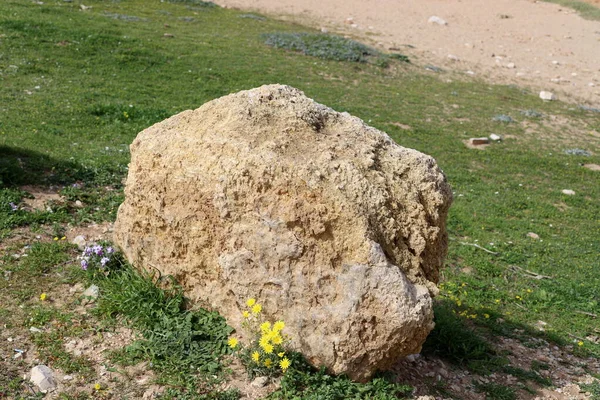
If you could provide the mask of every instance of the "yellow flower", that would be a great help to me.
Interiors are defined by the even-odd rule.
[[[244,318],[248,318],[250,317],[250,313],[247,311],[243,311],[242,315],[243,315]]]
[[[246,303],[248,307],[251,307],[255,305],[256,301],[254,298],[251,298],[247,300]]]
[[[255,314],[259,314],[261,312],[262,308],[263,307],[259,304],[254,304],[252,307],[252,313]]]
[[[288,369],[291,364],[290,360],[286,357],[279,362],[279,364],[280,366],[283,372],[284,372]]]
[[[263,345],[262,347],[265,353],[270,354],[272,353],[274,349],[273,345],[267,343],[264,347]]]
[[[273,331],[278,332],[279,332],[285,328],[285,324],[283,321],[279,320],[275,322],[273,326]]]
[[[256,351],[252,353],[252,356],[251,356],[254,362],[258,363],[260,358],[260,355],[258,351]]]
[[[54,241],[58,241],[60,239],[58,237],[54,237],[53,239]]]
[[[278,345],[282,344],[283,342],[283,338],[278,334],[276,334],[271,340],[273,344]]]
[[[260,329],[262,333],[266,335],[269,333],[270,333],[271,325],[271,323],[267,321],[268,322],[265,322],[260,325]]]
[[[268,344],[270,344],[270,337],[266,335],[263,335],[259,340],[259,346],[263,347]]]
[[[97,391],[101,390],[101,385],[98,383],[97,382],[94,386],[94,389]]]
[[[63,238],[62,236],[60,240],[66,240],[66,238],[64,235]]]
[[[47,297],[47,294],[46,293],[42,293],[40,296],[40,300],[43,301],[45,301]]]
[[[272,365],[272,360],[270,359],[266,359],[264,362],[264,366],[268,368],[270,368]]]
[[[490,315],[486,313],[485,312],[484,317],[487,319],[491,318],[490,317]]]
[[[285,352],[280,352],[279,354],[278,352],[278,357],[282,358],[285,354]]]
[[[235,349],[237,347],[238,343],[238,339],[234,337],[231,337],[228,341],[228,345],[233,349]]]
[[[581,347],[582,346],[584,345],[583,341],[580,341],[576,344]]]

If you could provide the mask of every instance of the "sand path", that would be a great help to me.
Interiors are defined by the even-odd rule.
[[[554,4],[528,0],[274,0],[216,0],[218,4],[225,7],[256,11],[281,18],[296,21],[333,32],[351,35],[387,50],[396,49],[410,56],[414,63],[423,65],[431,64],[497,83],[513,83],[556,93],[559,99],[596,106],[600,105],[600,21],[585,21],[573,10]],[[446,20],[447,26],[427,22],[432,15]],[[600,0],[587,0],[593,3]]]

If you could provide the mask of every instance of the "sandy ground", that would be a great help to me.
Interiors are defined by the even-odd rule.
[[[513,83],[555,93],[559,99],[596,106],[600,105],[600,21],[585,21],[573,10],[555,4],[527,0],[275,0],[215,0],[221,6],[254,11],[356,37],[386,50],[395,49],[410,56],[415,64],[431,64],[497,83]],[[446,20],[447,26],[427,22],[432,15]],[[593,4],[600,5],[600,0],[587,0]]]

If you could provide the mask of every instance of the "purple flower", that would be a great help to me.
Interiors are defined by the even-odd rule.
[[[91,256],[92,254],[92,248],[86,246],[83,253],[84,256]]]
[[[109,258],[105,257],[103,257],[100,261],[100,262],[103,268],[104,266],[105,268],[105,266],[110,260]]]
[[[92,249],[93,253],[99,256],[102,256],[103,254],[103,250],[102,246],[98,245],[94,245]]]
[[[106,250],[107,254],[111,254],[114,253],[114,249],[113,248],[109,246]]]
[[[12,210],[13,211],[17,211],[19,208],[15,203],[11,202],[9,204]]]
[[[81,266],[83,270],[87,270],[88,266],[88,261],[86,260],[82,260],[81,262]]]

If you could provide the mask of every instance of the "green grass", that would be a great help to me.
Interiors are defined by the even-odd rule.
[[[583,18],[596,21],[600,20],[600,7],[587,3],[583,1],[573,0],[543,0],[545,1],[558,4],[576,10]]]
[[[60,237],[71,226],[114,219],[123,196],[122,182],[127,172],[129,145],[139,131],[174,114],[226,94],[275,82],[297,87],[319,102],[359,117],[385,131],[400,144],[433,155],[446,174],[456,197],[448,220],[449,252],[436,313],[437,327],[425,345],[426,351],[477,372],[496,371],[515,375],[522,381],[545,385],[533,364],[531,371],[518,370],[493,350],[496,336],[508,336],[535,347],[541,339],[585,357],[600,357],[600,346],[585,339],[580,347],[572,338],[593,336],[596,323],[587,313],[598,314],[600,298],[600,218],[598,173],[581,167],[586,163],[600,164],[600,140],[589,132],[600,132],[600,114],[559,102],[542,103],[535,94],[513,86],[498,86],[444,74],[444,81],[395,56],[365,54],[363,46],[266,18],[254,18],[198,0],[86,2],[93,9],[81,11],[78,4],[51,0],[40,6],[27,0],[0,1],[0,152],[0,272],[13,274],[11,280],[0,279],[1,315],[6,315],[9,329],[21,329],[41,289],[53,282],[73,282],[84,277],[68,272],[76,254],[70,245],[19,240],[21,234]],[[200,389],[212,387],[211,372],[227,370],[221,361],[227,326],[217,315],[201,310],[189,310],[177,286],[156,289],[156,280],[126,269],[106,278],[97,277],[105,292],[98,305],[98,318],[126,319],[143,335],[142,340],[114,355],[123,363],[154,359],[160,380],[171,385],[166,397],[183,398],[205,395]],[[348,397],[369,389],[385,398],[395,389],[386,380],[362,386],[315,371],[301,369],[283,380],[281,396],[300,397],[334,386]],[[317,57],[265,44],[265,36],[278,32],[277,40],[309,38],[309,48],[336,55],[354,49],[357,57]],[[65,198],[44,211],[31,211],[23,207],[30,187],[53,188]],[[494,132],[505,138],[482,151],[468,149],[462,141]],[[7,366],[0,387],[21,386],[22,367]],[[76,362],[49,346],[44,359],[66,367]],[[194,383],[181,371],[191,367],[204,379]],[[27,257],[13,258],[25,244],[32,244]],[[565,154],[565,149],[585,149],[591,156]],[[41,322],[57,316],[40,311],[33,316]],[[56,328],[48,337],[59,342],[66,333]],[[547,322],[546,332],[537,332],[533,326],[540,320]],[[561,189],[574,189],[576,196],[562,195]],[[526,270],[549,278],[535,280]],[[362,62],[360,56],[386,62]],[[234,392],[213,395],[233,398]],[[526,236],[535,231],[540,241]],[[551,116],[567,121],[561,126]]]
[[[591,400],[599,400],[600,398],[600,382],[598,381],[593,382],[595,383],[588,384],[584,384],[580,385],[583,390],[591,394]]]
[[[222,368],[220,358],[229,352],[227,340],[232,330],[221,316],[216,313],[200,309],[192,311],[185,309],[184,298],[180,287],[169,279],[161,280],[136,271],[130,267],[115,270],[107,277],[101,274],[94,279],[103,291],[96,312],[107,317],[119,316],[129,320],[136,329],[142,333],[143,337],[118,353],[113,358],[121,358],[121,362],[130,363],[139,360],[150,359],[155,370],[163,373],[162,382],[195,389],[197,377],[189,371],[211,375],[218,373]]]
[[[413,392],[410,386],[394,383],[392,379],[383,376],[374,378],[367,384],[356,383],[343,376],[331,376],[323,369],[317,370],[308,365],[301,355],[297,354],[292,359],[294,368],[284,375],[281,382],[281,388],[270,395],[267,399],[278,400],[331,400],[360,399],[392,400],[400,398],[404,398]]]

